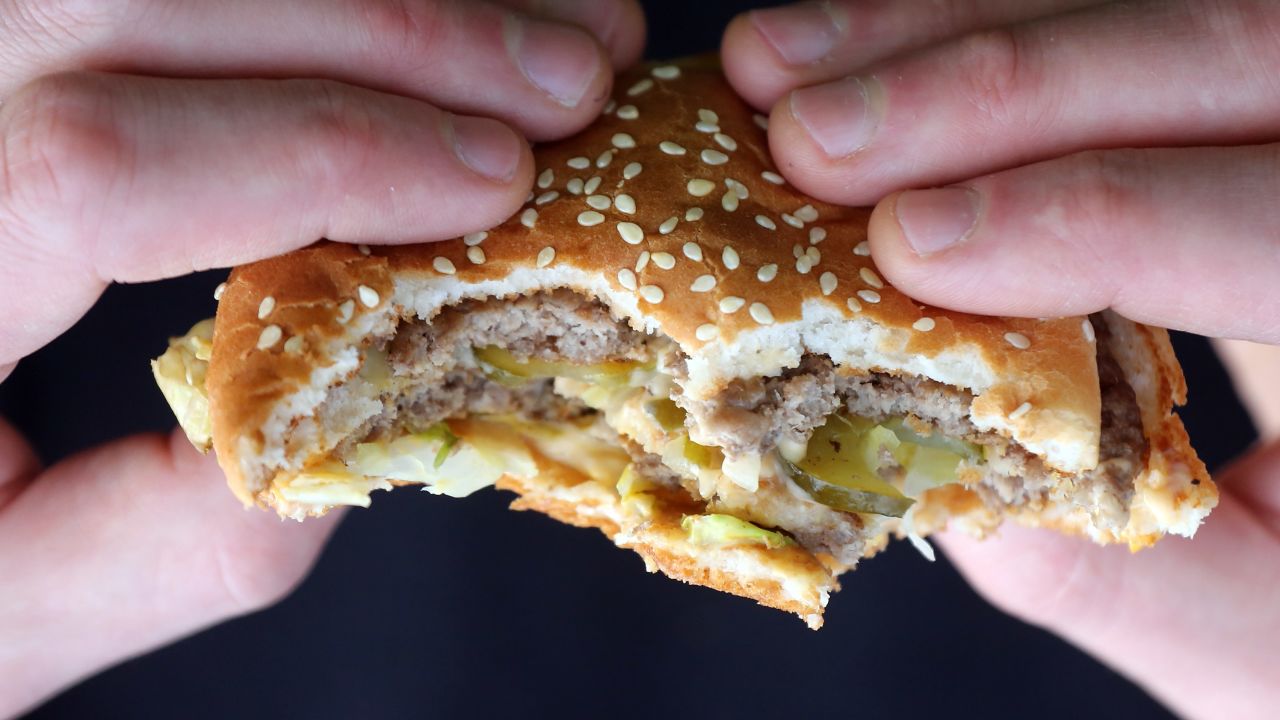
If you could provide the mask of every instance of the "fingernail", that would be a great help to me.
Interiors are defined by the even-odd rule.
[[[845,79],[794,91],[790,97],[790,113],[831,159],[839,159],[851,155],[870,143],[878,127],[882,103],[879,99],[878,84],[873,85],[856,78]]]
[[[751,22],[767,43],[775,49],[785,62],[792,65],[804,65],[813,63],[828,56],[844,32],[844,23],[829,2],[808,2],[795,5],[756,11],[750,14]]]
[[[522,18],[510,15],[506,25],[507,50],[529,82],[564,106],[575,107],[581,102],[592,81],[599,72],[600,59],[597,47],[590,37],[578,29],[557,23]]]
[[[510,129],[498,121],[482,118],[455,115],[451,117],[452,132],[456,154],[464,164],[478,174],[490,180],[504,183],[512,180],[520,162],[522,147],[521,139]]]
[[[977,221],[979,199],[976,192],[966,188],[953,187],[936,189],[908,191],[899,196],[895,205],[895,214],[908,243],[916,254],[922,256],[936,253],[955,245],[969,235]]]

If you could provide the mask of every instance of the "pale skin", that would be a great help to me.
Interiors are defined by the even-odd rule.
[[[1280,307],[1280,180],[1279,132],[1273,72],[1280,63],[1280,7],[1262,0],[1103,4],[1080,0],[853,0],[741,17],[728,28],[725,66],[743,96],[771,114],[771,144],[789,181],[827,201],[878,205],[870,234],[875,260],[894,284],[930,303],[979,312],[1033,316],[1084,313],[1110,306],[1137,320],[1256,343],[1223,345],[1237,385],[1270,438],[1280,429]],[[515,211],[531,186],[533,167],[525,140],[567,136],[596,116],[615,69],[636,61],[644,25],[632,0],[277,0],[0,0],[0,375],[70,326],[112,281],[145,281],[277,255],[322,237],[351,242],[410,242],[450,237],[491,226]],[[0,421],[0,638],[0,716],[19,712],[89,673],[283,596],[310,567],[335,519],[289,525],[229,502],[219,469],[177,435],[125,438],[44,469],[16,430]],[[972,583],[1002,609],[1061,634],[1125,674],[1176,710],[1191,717],[1261,717],[1275,691],[1274,647],[1280,646],[1280,446],[1273,442],[1219,474],[1223,502],[1193,543],[1173,539],[1140,554],[1014,529],[982,545],[947,536],[944,546]],[[904,192],[950,184],[963,190]]]
[[[770,115],[771,149],[789,181],[828,202],[876,205],[869,237],[876,262],[893,284],[931,304],[978,313],[1034,316],[1089,313],[1108,307],[1139,321],[1218,337],[1217,346],[1264,441],[1217,476],[1222,502],[1192,542],[1173,538],[1137,555],[1043,532],[1009,528],[985,543],[945,534],[942,545],[970,582],[999,608],[1063,636],[1135,681],[1176,712],[1192,718],[1273,718],[1280,689],[1280,417],[1280,212],[1280,100],[1273,69],[1280,65],[1280,5],[1264,0],[1178,0],[1114,3],[1081,0],[971,0],[966,2],[843,0],[748,13],[736,19],[725,34],[725,67],[740,93]]]

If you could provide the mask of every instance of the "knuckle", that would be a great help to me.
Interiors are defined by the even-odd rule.
[[[384,135],[375,109],[367,97],[360,97],[354,89],[341,83],[325,80],[288,82],[302,85],[301,91],[306,101],[300,104],[302,115],[289,147],[295,164],[303,177],[315,178],[326,187],[334,188],[345,185],[344,179],[358,176],[375,155]]]
[[[412,71],[432,64],[434,52],[450,29],[451,21],[445,16],[446,12],[438,0],[358,0],[357,12],[363,20],[364,35],[360,53],[364,60],[375,66],[388,66],[407,71]]]
[[[28,84],[6,102],[0,116],[0,204],[9,216],[17,216],[34,221],[69,219],[94,209],[94,199],[105,195],[125,166],[125,141],[112,119],[111,94],[90,75],[65,74],[44,77]]]
[[[1075,240],[1086,244],[1098,258],[1105,260],[1123,249],[1112,242],[1105,248],[1095,246],[1124,232],[1123,228],[1140,219],[1144,204],[1146,180],[1149,170],[1148,154],[1140,150],[1106,150],[1081,152],[1069,158],[1062,198],[1066,217],[1070,218]]]
[[[1042,59],[1034,41],[1029,34],[1006,28],[1000,28],[972,34],[959,41],[954,66],[958,75],[960,91],[969,105],[975,109],[986,122],[994,125],[1038,128],[1044,124],[1047,111],[1039,101],[1041,94],[1037,91],[1043,80]]]

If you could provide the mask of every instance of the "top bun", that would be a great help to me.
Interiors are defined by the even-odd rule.
[[[569,139],[535,148],[538,181],[523,211],[489,232],[436,244],[365,248],[327,243],[234,270],[219,307],[209,379],[215,445],[241,496],[246,499],[271,476],[267,468],[296,466],[306,455],[284,445],[285,430],[324,401],[328,387],[356,370],[359,344],[372,335],[390,334],[402,316],[430,317],[459,300],[568,288],[599,300],[640,330],[667,335],[687,356],[689,397],[706,397],[736,378],[778,374],[809,353],[829,356],[843,372],[878,371],[923,377],[972,392],[972,419],[979,429],[1004,434],[1064,473],[1085,470],[1098,464],[1101,410],[1094,334],[1087,318],[1025,319],[981,317],[922,305],[892,287],[877,273],[865,241],[870,211],[833,206],[806,197],[782,179],[768,152],[764,119],[734,94],[714,62],[695,60],[641,68],[622,76],[606,111],[591,127]]]

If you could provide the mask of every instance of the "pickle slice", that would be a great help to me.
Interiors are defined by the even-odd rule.
[[[655,398],[644,402],[644,412],[666,432],[673,432],[684,428],[686,415],[685,411],[669,398]]]
[[[558,377],[568,378],[594,384],[608,383],[623,384],[629,381],[633,372],[645,368],[645,364],[628,361],[610,361],[589,365],[580,365],[564,362],[542,360],[535,358],[520,360],[507,350],[493,346],[474,348],[475,357],[483,366],[490,378],[504,384],[519,384],[528,380]]]
[[[790,478],[816,501],[838,510],[857,513],[866,513],[892,517],[902,517],[910,507],[914,501],[899,494],[887,495],[842,485],[831,484],[803,470],[783,458],[782,463]]]

